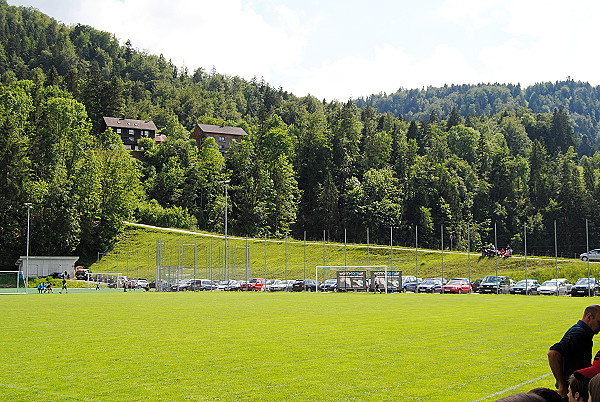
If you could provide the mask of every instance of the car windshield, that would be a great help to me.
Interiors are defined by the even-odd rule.
[[[461,285],[462,283],[462,281],[458,280],[451,280],[446,284],[449,285]]]
[[[323,283],[329,284],[333,284],[337,282],[337,279],[328,279]]]
[[[422,285],[430,285],[439,284],[440,282],[439,280],[431,279],[427,279],[422,282]]]
[[[500,282],[500,278],[495,276],[492,276],[484,278],[483,282],[490,283],[496,283]]]
[[[556,286],[557,281],[555,280],[548,280],[550,281],[545,281],[543,284],[543,286]]]
[[[585,285],[589,283],[595,283],[595,278],[581,278],[577,280],[576,285]]]
[[[526,286],[528,282],[530,285],[535,283],[531,280],[520,280],[522,281],[518,281],[515,286]]]

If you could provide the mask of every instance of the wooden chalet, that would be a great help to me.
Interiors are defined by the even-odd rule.
[[[157,128],[153,121],[145,120],[126,119],[111,117],[103,117],[103,122],[101,130],[103,131],[110,127],[118,134],[121,136],[125,149],[130,150],[139,150],[138,141],[142,138],[146,137],[154,139],[157,142],[163,142],[166,140],[165,136],[156,134]]]
[[[200,147],[204,139],[211,137],[215,139],[221,152],[222,153],[226,153],[234,141],[240,141],[248,135],[242,128],[238,127],[221,126],[217,125],[201,124],[196,124],[191,137],[196,141],[197,146]]]

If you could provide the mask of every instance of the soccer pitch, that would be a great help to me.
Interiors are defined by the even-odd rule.
[[[183,292],[179,293],[131,292],[78,293],[73,291],[68,294],[41,294],[0,296],[0,313],[2,318],[0,392],[2,400],[65,400],[102,401],[125,400],[401,400],[462,401],[490,400],[542,386],[554,387],[546,356],[549,346],[560,339],[565,331],[580,318],[585,307],[595,302],[594,298],[491,295],[292,293]]]

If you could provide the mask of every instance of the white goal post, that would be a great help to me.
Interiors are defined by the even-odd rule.
[[[319,270],[328,271],[326,270],[336,271],[336,278],[338,271],[384,271],[384,285],[385,293],[388,294],[388,272],[391,272],[386,265],[362,265],[358,266],[316,266],[315,273],[315,277],[317,284],[318,289],[319,277]],[[322,276],[325,277],[325,274]]]
[[[23,271],[0,271],[0,295],[23,294],[27,294],[27,285],[24,279]]]

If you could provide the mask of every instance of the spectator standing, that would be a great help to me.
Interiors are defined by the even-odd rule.
[[[584,311],[583,317],[565,333],[562,339],[557,343],[551,346],[548,355],[548,359],[551,370],[556,380],[556,385],[559,395],[563,398],[567,398],[568,390],[568,380],[571,374],[577,370],[589,367],[592,358],[593,336],[600,331],[600,305],[592,305],[587,307]]]

